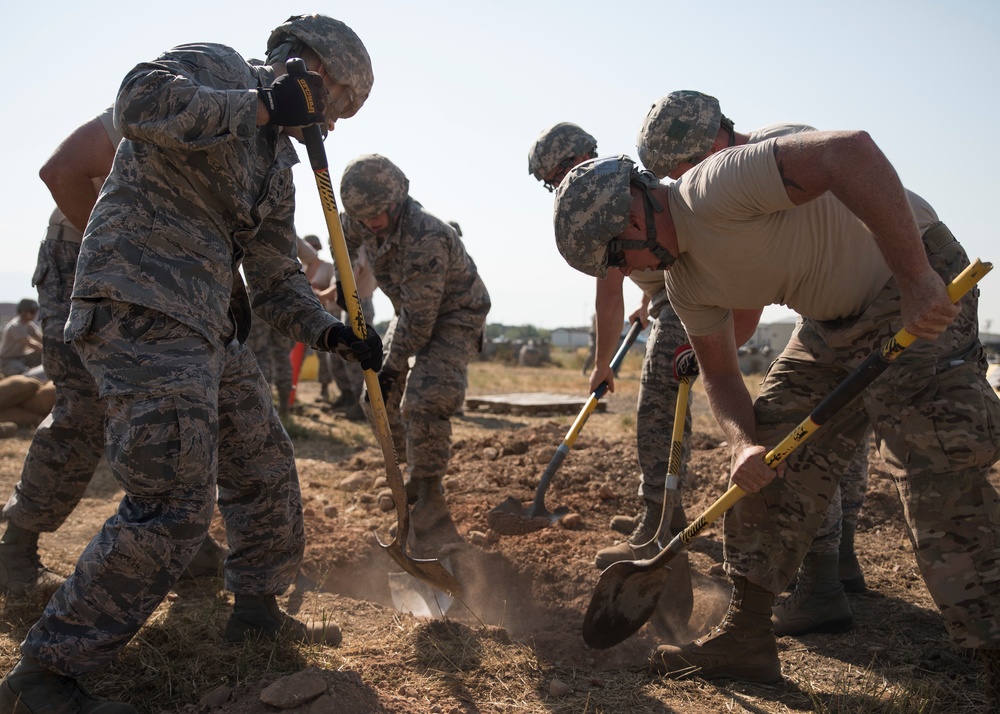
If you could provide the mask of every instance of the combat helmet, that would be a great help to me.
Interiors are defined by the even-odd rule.
[[[560,184],[556,192],[553,220],[558,250],[570,266],[586,274],[600,278],[606,277],[608,267],[620,267],[624,250],[648,248],[660,261],[659,269],[667,269],[674,261],[674,257],[657,242],[653,212],[661,212],[663,208],[650,192],[660,184],[650,172],[640,170],[632,159],[623,155],[588,160],[573,168]],[[630,188],[633,184],[642,189],[646,214],[646,241],[619,238],[629,225],[630,208],[633,200]]]
[[[319,56],[326,71],[334,81],[348,86],[353,94],[354,101],[341,116],[347,118],[355,115],[369,96],[373,82],[373,74],[370,57],[364,44],[352,29],[342,22],[321,14],[294,15],[272,31],[267,43],[268,63],[282,62],[289,58],[287,43],[302,42]]]
[[[403,172],[386,157],[376,154],[367,154],[355,158],[348,163],[342,175],[340,188],[342,201],[347,212],[354,218],[361,220],[372,218],[386,211],[391,207],[401,205],[408,195],[409,181]]]
[[[673,92],[655,102],[650,109],[639,131],[637,138],[638,155],[644,166],[661,179],[673,173],[682,162],[698,163],[698,158],[709,152],[721,127],[725,127],[732,133],[733,123],[722,115],[719,101],[714,97],[693,90],[682,90]]]
[[[577,157],[592,158],[596,156],[597,140],[576,124],[562,121],[543,131],[536,140],[529,151],[529,172],[538,180],[543,182],[550,191],[555,190],[555,186],[550,185],[544,178],[565,163],[565,169],[570,168],[569,163]]]

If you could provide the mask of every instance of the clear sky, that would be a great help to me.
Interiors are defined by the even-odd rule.
[[[780,121],[807,123],[822,129],[867,129],[894,164],[905,185],[927,198],[973,256],[1000,263],[1000,247],[991,213],[1000,197],[998,123],[1000,116],[1000,4],[994,0],[843,0],[839,2],[641,2],[510,0],[504,2],[368,0],[331,5],[175,0],[166,3],[50,1],[42,5],[9,2],[1,12],[9,70],[0,92],[0,123],[7,138],[2,184],[0,303],[34,294],[29,282],[52,202],[36,171],[67,133],[112,103],[121,79],[132,66],[182,42],[229,43],[247,57],[262,57],[269,31],[292,13],[322,11],[346,21],[366,43],[373,60],[375,83],[370,99],[356,117],[341,122],[325,143],[336,187],[344,164],[359,153],[380,153],[392,159],[410,178],[412,195],[441,218],[460,221],[467,249],[477,262],[494,301],[489,321],[550,327],[586,325],[592,312],[593,280],[568,268],[555,248],[551,225],[552,196],[527,173],[527,151],[541,130],[559,121],[574,121],[598,138],[600,154],[634,153],[636,132],[652,101],[676,89],[696,89],[716,96],[740,132]],[[325,235],[325,222],[304,150],[296,170],[298,231]],[[1000,332],[1000,269],[982,283],[981,327]],[[765,320],[789,317],[784,307],[765,310]],[[377,320],[389,317],[385,298],[376,303]],[[638,303],[638,291],[630,287],[625,304]]]

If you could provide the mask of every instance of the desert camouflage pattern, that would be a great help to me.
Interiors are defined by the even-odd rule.
[[[216,502],[216,486],[230,550],[225,572],[225,589],[246,594],[281,593],[292,583],[303,555],[304,541],[301,500],[292,446],[273,407],[270,391],[249,349],[235,340],[218,350],[198,331],[160,312],[119,302],[103,301],[75,311],[66,329],[107,403],[106,456],[124,495],[118,509],[83,552],[74,575],[56,593],[22,644],[22,651],[64,675],[76,678],[107,664],[137,631],[174,585],[206,536]]]
[[[686,332],[670,305],[664,286],[650,299],[649,312],[650,324],[641,372],[636,421],[637,449],[641,480],[638,493],[642,498],[662,504],[666,495],[672,506],[679,506],[682,486],[691,452],[691,396],[689,392],[679,475],[681,481],[667,493],[664,489],[672,444],[672,432],[680,383],[673,375],[673,361],[675,350],[687,341]]]
[[[275,387],[280,399],[284,398],[286,404],[290,397],[292,385],[292,372],[290,354],[293,344],[291,340],[278,332],[262,319],[258,318],[253,320],[246,344],[253,354],[266,381]],[[333,357],[328,353],[319,352],[320,356]]]
[[[841,477],[828,510],[818,531],[809,549],[809,553],[820,555],[839,553],[839,548],[843,524],[848,523],[856,524],[858,515],[863,504],[867,490],[869,473],[869,453],[871,437],[871,427],[866,423],[868,429],[859,441],[855,455]]]
[[[597,149],[597,142],[595,138],[576,124],[565,122],[560,122],[544,130],[535,141],[529,151],[528,162],[529,173],[540,181],[557,169],[562,162],[573,157],[589,157]]]
[[[377,216],[395,206],[401,205],[409,194],[409,181],[403,172],[386,157],[376,154],[369,154],[357,157],[348,163],[342,175],[340,188],[342,201],[345,211],[355,219],[366,220]]]
[[[614,157],[605,157],[586,161],[573,168],[562,181],[556,191],[553,221],[558,250],[570,266],[588,275],[600,278],[606,277],[608,257],[607,243],[620,236],[627,226],[632,199],[630,191],[630,179],[636,164],[626,156],[621,155]]]
[[[489,294],[462,242],[450,225],[428,212],[413,198],[406,199],[397,225],[388,236],[379,240],[357,220],[349,220],[348,245],[353,257],[364,243],[380,288],[391,299],[396,315],[385,337],[383,368],[403,375],[411,357],[415,357],[404,387],[399,379],[395,388],[403,390],[400,410],[406,436],[406,462],[414,478],[442,476],[450,455],[451,415],[464,403],[468,364],[481,347],[486,318],[491,306]]]
[[[778,594],[794,574],[832,501],[840,476],[848,469],[870,424],[885,471],[895,481],[919,569],[952,637],[961,647],[1000,647],[1000,497],[986,478],[1000,445],[1000,400],[985,379],[986,361],[978,335],[978,288],[961,300],[962,312],[949,329],[933,342],[917,340],[857,399],[787,458],[785,476],[737,503],[725,520],[727,571],[747,578]],[[818,399],[831,391],[846,375],[901,328],[899,290],[893,278],[860,316],[834,321],[801,320],[789,344],[769,370],[755,404],[760,443],[773,446],[807,415]],[[923,235],[931,265],[948,282],[969,263],[964,250],[943,224],[938,223]]]
[[[125,77],[115,105],[115,121],[125,135],[90,221],[82,246],[73,296],[75,310],[82,300],[111,299],[159,310],[199,332],[217,349],[223,349],[235,331],[243,339],[249,330],[251,307],[281,333],[314,347],[326,329],[337,322],[316,299],[295,257],[293,165],[299,160],[289,138],[270,126],[256,127],[257,85],[270,85],[274,74],[266,67],[250,64],[228,46],[203,44],[177,47],[152,62],[140,64]],[[249,299],[238,270],[241,263],[250,289]]]
[[[642,165],[661,179],[674,172],[681,163],[690,158],[709,152],[721,126],[722,114],[719,101],[714,97],[693,90],[682,90],[673,92],[657,100],[651,107],[640,128],[637,138],[637,152]]]
[[[350,108],[343,114],[343,118],[354,116],[369,96],[373,83],[373,74],[370,57],[364,44],[352,29],[342,22],[324,15],[313,14],[309,15],[294,15],[272,31],[267,43],[268,64],[283,62],[288,59],[288,49],[297,40],[305,44],[319,56],[328,75],[339,84],[347,85],[355,97]]]
[[[54,408],[36,430],[24,461],[20,479],[3,511],[3,516],[19,527],[36,532],[52,532],[60,527],[82,498],[103,452],[104,436],[104,411],[94,379],[84,366],[75,349],[64,341],[63,332],[68,313],[80,243],[73,240],[61,240],[57,229],[40,246],[33,283],[38,289],[43,340],[42,361],[46,374],[57,387]]]
[[[341,393],[347,393],[357,396],[361,395],[364,384],[364,376],[359,363],[333,359],[330,363],[332,377]],[[371,298],[362,298],[358,301],[367,324],[372,325],[375,319],[374,304]],[[347,324],[350,318],[346,312],[342,312],[340,319]]]

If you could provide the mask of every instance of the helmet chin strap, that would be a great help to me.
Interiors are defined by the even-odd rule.
[[[609,242],[609,253],[620,253],[627,249],[641,250],[648,249],[660,261],[654,270],[667,270],[677,259],[659,243],[656,236],[655,213],[660,213],[664,210],[662,206],[653,196],[651,182],[646,180],[638,180],[633,176],[631,183],[642,189],[646,228],[646,241],[618,238]]]

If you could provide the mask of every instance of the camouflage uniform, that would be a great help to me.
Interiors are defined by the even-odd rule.
[[[266,381],[275,387],[278,393],[279,407],[283,407],[289,403],[292,385],[292,374],[290,354],[293,345],[291,340],[275,330],[262,319],[258,318],[253,321],[246,343],[247,347],[252,351]],[[319,352],[323,356],[329,353]]]
[[[295,258],[294,205],[291,169],[298,157],[288,137],[271,126],[256,127],[258,97],[252,90],[274,81],[270,68],[248,63],[228,46],[204,44],[181,46],[137,67],[123,81],[114,114],[125,136],[93,212],[81,250],[66,331],[106,401],[106,456],[125,494],[118,510],[82,554],[75,573],[55,595],[22,644],[22,652],[65,676],[76,677],[105,665],[138,630],[186,566],[206,535],[217,490],[231,550],[224,585],[238,594],[265,595],[281,592],[290,584],[300,562],[304,541],[300,495],[291,444],[273,409],[269,389],[248,349],[241,343],[249,331],[251,305],[238,270],[241,262],[253,291],[253,309],[284,334],[314,347],[327,329],[339,323],[318,303]]]
[[[639,488],[639,495],[649,501],[663,504],[672,440],[672,434],[679,384],[673,373],[673,360],[676,348],[687,342],[686,333],[669,302],[665,287],[651,296],[648,312],[650,323],[641,373],[636,422],[637,450],[642,479]],[[684,440],[680,468],[680,477],[682,482],[691,451],[691,414],[688,407],[685,421]],[[669,485],[673,489],[680,489],[680,483]],[[679,497],[674,505],[680,505]]]
[[[468,364],[481,347],[486,317],[492,303],[474,262],[451,226],[424,210],[416,200],[407,197],[399,208],[400,215],[393,231],[382,240],[348,216],[348,243],[353,257],[363,241],[380,288],[390,299],[397,312],[385,337],[383,369],[404,375],[410,357],[416,357],[403,387],[401,376],[386,399],[388,409],[402,392],[400,416],[405,427],[407,465],[413,479],[443,477],[450,457],[451,416],[464,403]]]
[[[104,417],[94,379],[84,366],[75,349],[64,340],[63,333],[68,314],[82,235],[57,208],[52,214],[45,238],[40,246],[32,284],[37,288],[39,297],[39,319],[43,332],[43,350],[42,361],[46,374],[57,388],[53,410],[36,430],[23,465],[20,479],[3,511],[4,517],[17,526],[33,532],[52,532],[60,527],[82,498],[102,455]],[[110,107],[99,117],[112,146],[116,146],[122,137],[113,126]]]
[[[1000,640],[1000,547],[1000,498],[986,478],[1000,445],[1000,402],[985,380],[986,362],[978,334],[978,290],[962,299],[960,316],[935,342],[917,341],[857,399],[787,458],[785,475],[757,493],[744,497],[725,518],[727,571],[744,576],[774,593],[782,590],[797,569],[815,532],[832,501],[841,474],[849,467],[870,424],[887,471],[896,482],[919,568],[953,638],[964,648],[996,647]],[[772,447],[810,413],[818,394],[828,393],[853,369],[901,328],[899,289],[893,278],[860,316],[831,322],[803,318],[788,345],[769,370],[755,405],[759,443]],[[964,251],[945,226],[939,223],[923,234],[931,266],[948,281],[969,263]]]

